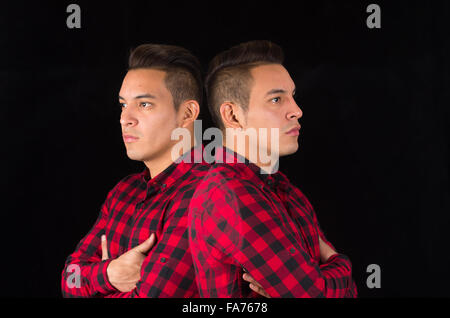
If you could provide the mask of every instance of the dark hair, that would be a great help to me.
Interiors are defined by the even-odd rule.
[[[284,60],[284,53],[280,46],[269,41],[261,40],[256,40],[240,44],[220,53],[213,58],[210,63],[206,78],[205,85],[208,107],[214,122],[219,128],[224,129],[220,113],[220,105],[226,101],[237,102],[243,109],[245,113],[248,109],[251,87],[253,80],[251,73],[251,69],[259,65],[270,64],[282,64]]]
[[[142,44],[131,51],[128,63],[128,70],[144,68],[149,68],[161,70],[166,72],[165,83],[167,88],[171,93],[176,111],[183,101],[191,99],[198,101],[201,104],[203,84],[201,68],[200,64],[197,58],[186,49],[177,46],[158,44]]]

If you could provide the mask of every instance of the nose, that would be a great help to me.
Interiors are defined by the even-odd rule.
[[[131,111],[126,108],[125,107],[122,111],[120,118],[120,123],[122,127],[126,127],[135,126],[138,122],[138,121]]]
[[[293,119],[297,120],[301,118],[303,116],[303,112],[302,111],[295,101],[293,101],[291,108],[287,114],[287,119],[289,120],[293,120]]]

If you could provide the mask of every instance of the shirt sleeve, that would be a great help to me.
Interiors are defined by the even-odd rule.
[[[326,280],[329,287],[329,292],[327,297],[342,298],[357,298],[357,290],[356,285],[352,278],[351,271],[351,263],[347,256],[343,254],[335,254],[329,258],[325,264],[321,264],[320,268]]]
[[[134,289],[128,292],[123,292],[117,291],[104,296],[107,298],[161,298],[176,297],[176,290],[181,286],[178,284],[182,284],[183,280],[179,275],[174,275],[171,280],[171,275],[174,271],[173,269],[179,266],[180,261],[165,252],[153,251],[147,256],[142,265],[141,274],[141,278]],[[164,245],[159,243],[155,248]]]
[[[158,287],[158,277],[153,274],[152,270],[158,270],[154,267],[160,267],[159,270],[163,267],[161,260],[166,261],[163,257],[159,258],[164,253],[156,253],[156,251],[151,251],[142,264],[141,280],[136,284],[136,288],[128,292],[122,292],[118,290],[109,282],[106,270],[112,259],[105,261],[101,261],[101,236],[105,233],[107,209],[107,204],[105,203],[102,208],[101,212],[94,226],[78,245],[74,253],[68,257],[62,277],[62,289],[64,297],[90,297],[113,298],[142,298],[154,296]],[[164,243],[158,242],[154,249],[164,245]]]
[[[326,297],[345,298],[357,298],[357,290],[356,285],[352,278],[352,265],[350,260],[346,255],[337,253],[329,258],[326,263],[320,265],[321,270],[327,281],[327,285],[331,287],[329,295]],[[305,196],[300,197],[312,215],[314,224],[317,229],[322,240],[332,248],[336,250],[332,244],[327,239],[321,228],[315,212],[312,206]]]
[[[80,241],[75,250],[66,260],[64,269],[62,273],[61,287],[63,297],[102,297],[111,292],[117,291],[110,283],[107,276],[106,270],[111,260],[102,261],[101,237],[105,232],[110,203],[114,190],[108,194],[107,198],[102,206],[98,217],[94,225],[84,238]]]
[[[141,278],[134,289],[129,292],[119,292],[109,293],[105,298],[156,298],[179,297],[186,297],[195,296],[197,290],[194,279],[195,272],[192,266],[192,256],[189,250],[189,246],[187,220],[187,210],[183,207],[169,210],[163,227],[155,233],[157,234],[156,244],[152,248],[142,264],[141,271]]]
[[[271,297],[337,297],[336,289],[340,281],[334,281],[331,274],[326,274],[330,269],[334,260],[338,263],[338,256],[329,261],[328,266],[322,268],[306,251],[305,242],[294,238],[284,226],[281,219],[271,207],[270,202],[252,186],[244,186],[232,181],[230,185],[223,184],[210,191],[203,193],[202,206],[198,211],[202,211],[202,218],[201,228],[197,230],[197,240],[205,240],[209,246],[230,258],[258,281]],[[214,282],[206,282],[207,286],[214,286]]]

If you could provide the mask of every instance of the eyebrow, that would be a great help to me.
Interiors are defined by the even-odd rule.
[[[139,95],[134,97],[134,99],[149,98],[157,99],[156,98],[154,95],[149,94],[145,94],[143,95]],[[125,100],[125,98],[124,98],[119,95],[119,97],[118,95],[119,99],[121,99]]]
[[[287,92],[286,90],[282,89],[273,89],[269,91],[266,93],[266,97],[267,96],[275,94],[286,94]],[[296,91],[296,88],[294,88],[293,93],[294,95]]]

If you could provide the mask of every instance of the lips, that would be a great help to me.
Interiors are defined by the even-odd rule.
[[[287,135],[294,136],[298,136],[299,134],[300,126],[297,126],[293,128],[286,132]]]
[[[129,143],[137,141],[139,138],[135,136],[131,135],[123,135],[123,138],[125,143]]]

